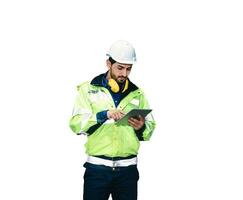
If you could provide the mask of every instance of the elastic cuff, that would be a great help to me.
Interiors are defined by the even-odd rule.
[[[107,114],[108,110],[106,110],[104,111],[98,112],[96,115],[97,123],[104,123],[108,118],[107,119]]]

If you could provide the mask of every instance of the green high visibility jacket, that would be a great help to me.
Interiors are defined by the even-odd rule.
[[[98,122],[96,114],[104,110],[121,109],[126,113],[132,109],[136,108],[147,109],[149,108],[148,102],[145,97],[144,92],[135,85],[129,80],[129,88],[124,92],[121,100],[117,107],[115,105],[112,97],[108,89],[102,85],[102,81],[103,73],[93,79],[91,82],[85,82],[77,87],[78,93],[76,98],[72,115],[69,123],[70,127],[74,133],[79,134],[83,133],[89,135],[85,145],[87,154],[94,156],[125,157],[132,155],[137,155],[140,144],[140,140],[149,140],[155,127],[155,122],[151,114],[147,115],[145,119],[145,125],[141,130],[135,131],[133,127],[126,125],[119,126],[111,119],[104,122]]]

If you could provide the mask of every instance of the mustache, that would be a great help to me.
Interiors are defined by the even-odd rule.
[[[118,76],[118,78],[122,78],[126,79],[127,77],[122,76]]]

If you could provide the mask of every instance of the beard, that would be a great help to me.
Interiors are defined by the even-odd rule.
[[[128,77],[120,76],[115,76],[115,73],[114,75],[111,69],[110,74],[112,79],[114,79],[117,83],[121,83],[120,84],[125,82],[127,78]]]

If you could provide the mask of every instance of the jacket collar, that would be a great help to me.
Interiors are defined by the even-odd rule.
[[[96,86],[105,87],[107,86],[107,81],[106,76],[108,72],[101,74],[92,79],[91,84],[92,85]],[[139,89],[135,84],[130,81],[130,79],[128,79],[129,83],[128,88],[124,93],[125,94],[127,94],[138,89]]]

